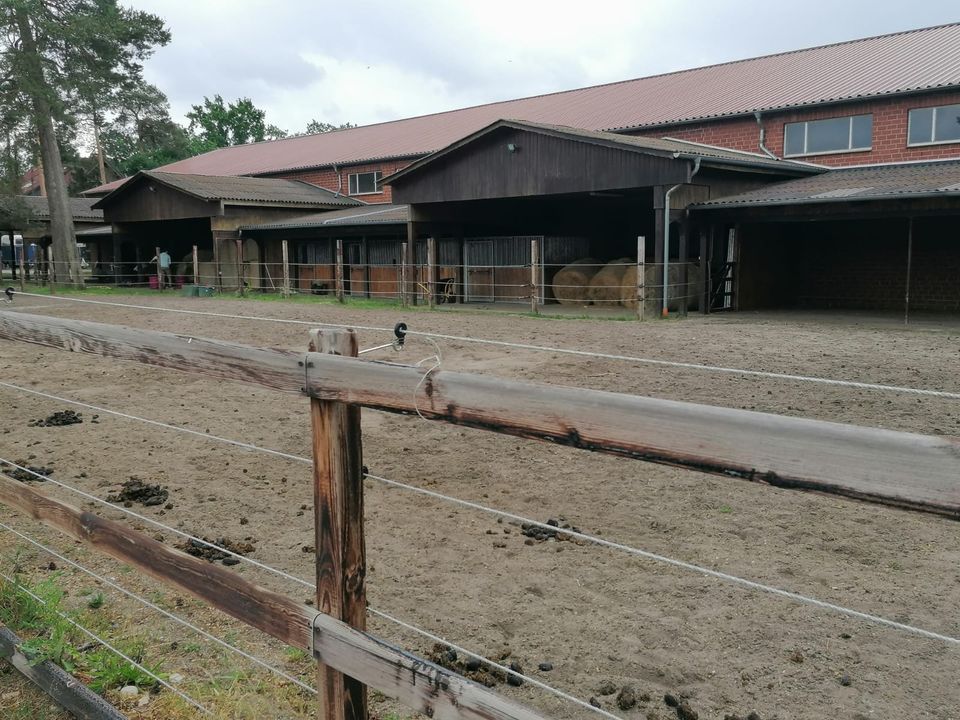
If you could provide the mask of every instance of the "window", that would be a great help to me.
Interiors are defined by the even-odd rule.
[[[870,150],[872,145],[872,114],[852,116],[786,124],[784,128],[784,156],[794,156]]]
[[[349,174],[348,178],[349,192],[350,195],[356,195],[376,193],[380,192],[379,184],[383,174],[379,171],[361,173]]]
[[[960,104],[913,109],[909,113],[908,145],[914,145],[960,142]]]

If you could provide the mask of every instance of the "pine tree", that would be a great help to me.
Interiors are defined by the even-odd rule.
[[[84,112],[98,97],[109,98],[111,88],[140,79],[143,61],[155,47],[169,42],[170,36],[161,19],[155,15],[121,7],[116,0],[0,0],[0,104],[7,107],[17,104],[27,107],[38,137],[48,197],[54,254],[61,269],[57,277],[80,287],[83,283],[57,131],[57,125]]]

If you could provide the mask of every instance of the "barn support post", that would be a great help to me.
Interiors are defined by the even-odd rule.
[[[434,236],[430,235],[427,239],[427,245],[426,272],[427,270],[426,284],[428,305],[430,309],[434,309],[436,302],[436,242]]]
[[[340,303],[344,303],[344,280],[343,257],[343,242],[341,238],[335,239],[335,292],[336,298]]]
[[[731,231],[731,236],[733,245],[731,254],[734,265],[731,275],[733,279],[731,304],[733,311],[739,311],[740,307],[741,264],[741,254],[742,250],[741,233],[741,227],[738,222]]]
[[[645,275],[646,241],[645,236],[638,236],[637,241],[637,256],[636,279],[635,283],[637,300],[636,307],[637,319],[643,321],[645,313]]]
[[[20,276],[19,278],[20,288],[21,292],[25,292],[25,256],[27,247],[26,246],[26,238],[22,238],[19,259]],[[11,238],[13,238],[12,231],[11,232]]]
[[[405,260],[408,266],[408,272],[406,282],[404,286],[404,292],[407,296],[409,305],[417,305],[417,294],[416,290],[419,273],[419,269],[416,265],[417,252],[416,249],[416,224],[412,221],[407,221],[407,250],[405,254]]]
[[[678,227],[679,231],[678,243],[679,275],[679,282],[681,294],[679,298],[679,314],[685,318],[688,314],[689,296],[688,277],[688,235],[689,229],[686,222],[681,222]]]
[[[235,239],[237,272],[238,289],[241,297],[245,296],[245,290],[243,266],[243,256],[242,239],[238,237]]]
[[[399,283],[399,294],[401,306],[406,308],[407,304],[407,290],[408,268],[407,262],[408,250],[408,242],[401,242],[401,249]]]
[[[655,221],[655,232],[654,261],[656,273],[662,275],[666,263],[665,252],[664,229],[669,220],[665,218],[663,204],[663,187],[654,189],[655,207],[654,211]],[[661,300],[661,307],[666,307],[668,289],[664,281],[659,293],[654,296]]]
[[[155,249],[155,267],[157,279],[157,285],[158,291],[162,291],[164,288],[162,269],[160,259],[161,248],[158,245]]]
[[[46,248],[47,256],[47,278],[51,296],[56,294],[55,285],[56,278],[54,260],[54,252],[52,243]]]
[[[913,247],[913,217],[908,217],[907,236],[907,252],[906,267],[905,290],[904,317],[904,324],[909,325],[910,293]]]
[[[699,237],[700,249],[699,253],[701,274],[702,272],[700,292],[700,310],[701,314],[708,314],[710,271],[710,267],[708,255],[708,236],[706,231],[702,227],[699,231]]]
[[[222,295],[222,276],[220,250],[220,239],[214,231],[212,236],[212,240],[214,259],[215,272],[216,276],[215,280],[217,293]]]
[[[281,241],[282,259],[282,296],[287,299],[291,293],[289,266],[289,255],[288,240],[285,239]]]
[[[310,399],[314,470],[314,500],[317,610],[362,631],[366,629],[365,562],[365,544],[363,528],[363,484],[361,422],[360,408],[340,402]],[[319,720],[367,720],[367,692],[363,684],[333,669],[321,662],[318,666]],[[353,330],[311,330],[309,351],[357,358],[359,344]],[[310,374],[310,364],[307,360],[306,375]]]
[[[531,278],[530,283],[531,293],[530,297],[532,314],[539,315],[540,274],[541,265],[540,258],[540,238],[533,238],[531,241]]]
[[[199,286],[200,284],[199,264],[198,253],[198,246],[194,244],[191,251],[193,284]]]

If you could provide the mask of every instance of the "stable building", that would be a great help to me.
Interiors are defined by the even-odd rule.
[[[302,215],[306,211],[318,212],[362,205],[359,201],[301,181],[271,178],[210,176],[150,171],[139,173],[93,204],[111,225],[110,248],[102,248],[100,255],[110,265],[114,281],[120,284],[142,284],[154,271],[149,262],[158,248],[167,251],[173,259],[175,278],[224,290],[235,290],[242,287],[254,289],[279,289],[279,282],[269,268],[283,265],[279,246],[263,247],[253,238],[240,239],[240,226]],[[194,247],[197,251],[198,277],[193,272]]]

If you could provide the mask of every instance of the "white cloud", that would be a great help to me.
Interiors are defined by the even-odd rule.
[[[173,42],[148,61],[145,75],[169,95],[175,116],[216,92],[229,99],[247,95],[266,110],[269,121],[293,132],[302,129],[310,119],[363,124],[623,79],[955,20],[955,4],[938,0],[921,6],[816,0],[804,3],[775,5],[757,0],[711,3],[689,0],[609,0],[591,5],[579,0],[354,0],[350,4],[309,0],[131,0],[135,6],[162,15],[171,27]]]

